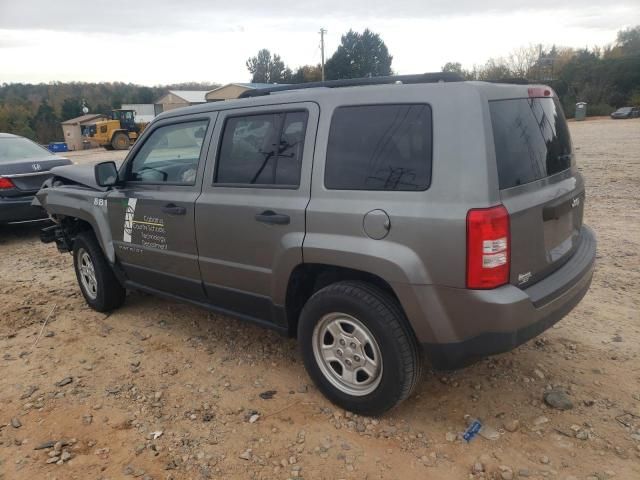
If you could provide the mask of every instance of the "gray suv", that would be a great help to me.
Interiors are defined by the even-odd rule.
[[[596,243],[593,232],[583,224],[584,184],[576,166],[567,125],[555,93],[547,86],[465,82],[444,73],[273,87],[252,92],[249,97],[165,112],[151,123],[118,170],[112,161],[92,166],[59,167],[36,197],[57,224],[42,231],[42,240],[73,254],[78,282],[88,305],[99,311],[113,310],[124,303],[126,288],[145,291],[258,323],[298,338],[305,367],[320,390],[337,405],[362,414],[381,414],[409,396],[420,376],[423,351],[434,368],[458,368],[491,354],[508,351],[544,331],[568,313],[587,294],[594,266]]]

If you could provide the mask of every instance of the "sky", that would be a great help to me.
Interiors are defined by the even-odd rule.
[[[23,82],[33,83],[57,81],[124,81],[151,86],[192,81],[214,83],[246,82],[251,79],[244,62],[263,47],[279,54],[289,67],[320,63],[320,28],[326,28],[325,45],[327,58],[336,50],[342,34],[351,29],[361,31],[368,28],[381,35],[393,57],[392,69],[399,74],[439,71],[446,62],[459,62],[466,68],[485,63],[488,58],[506,56],[517,47],[541,44],[582,48],[613,43],[618,30],[640,24],[640,0],[393,0],[238,0],[222,2],[218,0],[137,0],[130,2],[100,2],[81,0],[0,0],[0,83]]]

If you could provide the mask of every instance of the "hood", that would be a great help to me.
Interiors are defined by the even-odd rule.
[[[94,188],[97,190],[103,191],[107,189],[106,187],[100,187],[96,182],[95,170],[94,165],[64,165],[66,166],[52,168],[51,171],[54,177],[60,177],[85,186],[90,188]]]
[[[88,165],[72,165],[56,167],[50,170],[54,177],[58,177],[94,189],[101,191],[106,191],[109,187],[102,187],[97,185],[95,178],[94,164],[90,164]]]
[[[34,199],[32,205],[40,206],[46,209],[47,201],[47,196],[50,191],[58,188],[62,188],[70,183],[90,188],[102,192],[107,191],[110,187],[102,187],[97,185],[95,180],[94,165],[91,164],[87,165],[68,165],[56,167],[50,169],[51,177],[45,181],[41,188],[36,194]],[[63,185],[58,185],[59,179],[64,179]]]

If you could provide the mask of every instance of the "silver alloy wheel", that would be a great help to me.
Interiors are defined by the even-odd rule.
[[[96,300],[98,286],[94,266],[91,257],[87,251],[83,248],[79,248],[77,256],[78,260],[78,267],[80,275],[80,280],[84,291],[92,300]]]
[[[381,380],[383,368],[381,352],[377,342],[367,327],[359,320],[354,317],[343,313],[335,312],[323,316],[314,328],[312,340],[313,351],[316,362],[326,379],[335,387],[342,392],[353,396],[363,396],[371,393],[377,388]]]

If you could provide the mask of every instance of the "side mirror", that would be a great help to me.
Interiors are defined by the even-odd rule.
[[[97,185],[103,187],[110,187],[116,185],[118,182],[118,173],[115,162],[111,161],[107,161],[96,164],[94,168],[95,180]]]

